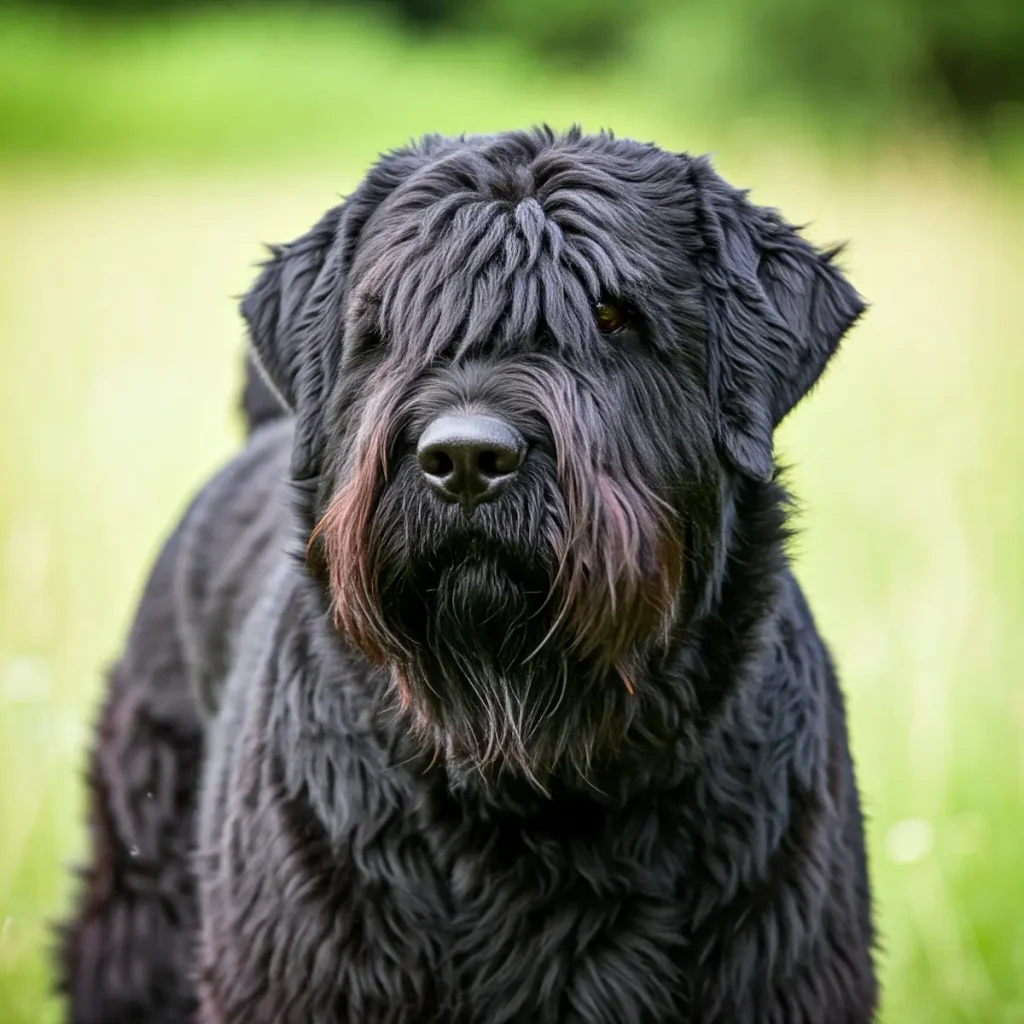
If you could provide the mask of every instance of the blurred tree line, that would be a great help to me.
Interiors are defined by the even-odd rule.
[[[846,107],[885,121],[892,115],[928,111],[978,129],[1019,113],[1024,102],[1024,0],[293,0],[290,6],[386,8],[418,31],[494,34],[542,59],[593,70],[604,64],[659,66],[667,89],[680,82],[680,103],[697,82],[700,98],[726,91],[737,101],[770,93],[821,110],[840,111]],[[146,15],[215,4],[219,0],[41,0],[90,17]],[[268,0],[233,0],[241,6],[255,6]]]

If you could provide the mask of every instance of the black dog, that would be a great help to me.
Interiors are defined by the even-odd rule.
[[[556,1024],[859,1024],[874,1018],[873,935],[860,813],[837,678],[785,556],[787,496],[774,479],[772,430],[814,383],[863,304],[839,271],[772,211],[753,206],[700,160],[627,141],[545,131],[453,140],[432,137],[382,158],[353,195],[295,243],[276,250],[242,306],[259,364],[290,416],[279,416],[258,378],[250,378],[245,403],[258,426],[242,454],[199,496],[159,559],[103,712],[91,773],[93,852],[80,911],[62,937],[63,984],[76,1022]]]

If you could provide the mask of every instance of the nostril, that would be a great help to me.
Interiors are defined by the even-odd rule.
[[[498,453],[492,450],[486,450],[479,453],[478,460],[478,468],[482,475],[486,477],[493,477],[499,475],[501,472],[498,467]]]
[[[514,472],[520,466],[522,459],[521,453],[513,449],[503,449],[489,448],[480,452],[477,459],[478,470],[485,478],[493,478],[507,475]]]
[[[420,459],[423,470],[432,476],[445,477],[452,473],[454,469],[454,463],[450,455],[442,449],[434,449],[422,453]]]

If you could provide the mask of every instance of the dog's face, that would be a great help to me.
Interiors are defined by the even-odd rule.
[[[771,212],[752,207],[703,163],[630,142],[537,132],[457,141],[433,138],[383,159],[346,203],[273,259],[243,304],[258,359],[298,420],[293,473],[318,485],[311,560],[326,571],[336,625],[372,661],[389,668],[398,704],[449,765],[518,773],[540,783],[553,774],[587,777],[613,754],[642,710],[652,669],[671,655],[714,572],[730,480],[764,484],[772,477],[772,429],[817,377],[862,306],[836,269]]]

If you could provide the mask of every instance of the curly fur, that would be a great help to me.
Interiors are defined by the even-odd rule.
[[[245,450],[200,494],[158,561],[100,720],[91,774],[93,849],[77,914],[63,932],[60,961],[72,1022],[556,1024],[865,1024],[875,1017],[873,933],[861,818],[837,676],[785,556],[787,496],[775,476],[772,431],[819,377],[863,305],[828,253],[817,252],[774,212],[752,205],[701,160],[614,138],[543,130],[474,138],[428,138],[381,158],[354,194],[294,243],[276,249],[242,304],[254,352],[243,402],[254,430]],[[527,462],[499,499],[466,514],[425,488],[415,460],[416,438],[436,415],[480,411],[512,422],[528,442]],[[599,332],[591,310],[601,300],[620,303],[630,321],[613,336]]]

